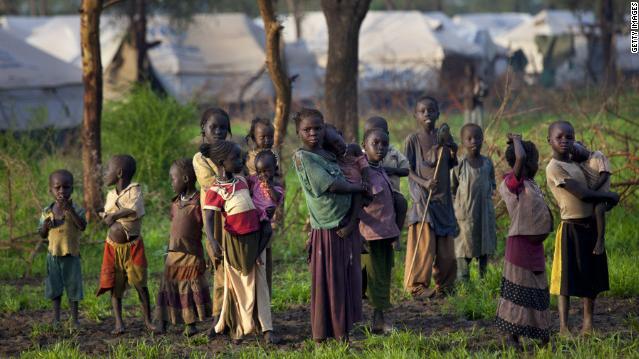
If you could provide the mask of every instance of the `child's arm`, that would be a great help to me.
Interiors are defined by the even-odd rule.
[[[266,189],[267,193],[272,200],[276,203],[279,203],[281,196],[281,195],[277,190],[276,192],[275,185],[276,185],[273,179],[262,179],[260,178],[259,180],[264,189]]]
[[[390,176],[394,176],[403,177],[409,176],[409,169],[407,168],[401,168],[387,167],[383,167],[384,171]]]
[[[427,190],[433,190],[437,187],[438,181],[436,177],[431,179],[432,178],[427,178],[420,176],[414,171],[412,170],[413,169],[409,170],[409,179],[415,182]]]
[[[614,192],[602,192],[591,190],[584,185],[582,183],[570,178],[566,178],[562,186],[569,192],[579,199],[586,202],[596,203],[603,202],[608,202],[613,206],[618,203],[620,198],[618,194]]]
[[[214,220],[215,210],[205,209],[204,212],[205,222],[204,220],[205,225],[204,228],[206,237],[210,244],[213,249],[214,255],[218,258],[222,257],[221,249],[219,243],[215,240],[214,235]]]
[[[48,236],[49,231],[53,225],[53,221],[50,217],[46,217],[41,223],[42,223],[40,226],[38,231],[42,239],[49,237]]]
[[[63,207],[64,212],[73,222],[76,226],[78,228],[83,232],[86,228],[87,222],[86,224],[86,219],[81,217],[74,209],[71,201],[66,201],[68,202],[64,202]]]
[[[593,184],[593,190],[598,191],[599,191],[604,184],[608,181],[610,177],[610,173],[606,172],[600,172],[598,181]]]
[[[332,193],[338,193],[345,194],[359,192],[363,192],[367,190],[365,183],[352,183],[340,178],[336,178],[329,187],[328,191]]]
[[[356,193],[352,196],[353,198],[351,208],[352,208],[350,217],[348,223],[343,227],[337,230],[337,235],[341,238],[347,238],[354,230],[357,223],[357,220],[360,216],[360,212],[362,209],[362,196],[360,193]]]
[[[508,143],[512,143],[514,148],[515,156],[515,163],[513,167],[513,173],[515,177],[519,180],[521,179],[525,161],[526,159],[526,153],[521,141],[522,139],[521,135],[517,134],[508,134]]]
[[[127,217],[136,215],[137,213],[135,210],[127,208],[123,208],[117,211],[106,215],[103,220],[106,225],[110,226],[114,223],[119,219]]]

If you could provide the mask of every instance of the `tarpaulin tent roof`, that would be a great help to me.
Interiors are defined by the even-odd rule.
[[[66,128],[75,126],[80,123],[82,107],[82,93],[81,74],[78,68],[59,60],[15,37],[0,28],[0,97],[0,129],[8,129],[23,130],[52,126],[58,128]]]
[[[64,15],[62,16],[35,17],[27,16],[5,16],[0,18],[0,26],[15,36],[35,47],[65,62],[70,63],[81,69],[80,24],[80,15]],[[105,69],[111,62],[118,50],[126,32],[128,21],[125,17],[118,17],[102,15],[100,21],[100,36],[102,65]]]
[[[544,58],[553,65],[552,73],[556,72],[557,79],[562,78],[559,82],[564,82],[584,78],[584,68],[587,57],[587,41],[582,34],[583,29],[594,24],[594,17],[592,13],[575,13],[564,10],[543,10],[532,18],[499,37],[495,38],[495,42],[506,47],[512,52],[519,50],[523,51],[528,61],[526,72],[530,74],[540,74],[545,73]],[[571,64],[565,65],[567,59]]]
[[[452,21],[462,29],[475,28],[477,30],[487,30],[492,38],[505,34],[522,23],[528,21],[533,17],[529,14],[525,13],[510,12],[512,13],[476,13],[462,14],[453,16]]]
[[[166,90],[181,101],[195,100],[201,102],[217,99],[226,102],[240,102],[246,100],[270,100],[273,96],[273,88],[264,66],[266,57],[264,47],[265,38],[263,30],[244,14],[234,13],[197,15],[183,28],[173,25],[167,17],[155,16],[148,19],[147,37],[149,41],[161,40],[160,45],[151,49],[149,55],[152,66]]]

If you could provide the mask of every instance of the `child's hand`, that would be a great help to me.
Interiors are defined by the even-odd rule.
[[[48,233],[48,232],[53,226],[53,221],[51,217],[47,217],[44,221],[43,225],[43,229],[44,233]]]
[[[608,192],[609,197],[608,201],[607,201],[609,205],[614,206],[615,206],[619,203],[620,199],[620,197],[618,193],[614,192]]]
[[[597,241],[593,250],[593,254],[595,255],[599,255],[603,254],[604,250],[604,245],[602,241],[598,240]]]
[[[353,231],[354,229],[354,225],[350,223],[349,224],[337,230],[336,233],[340,238],[344,239],[348,238]]]
[[[264,263],[259,256],[256,260],[256,264],[259,265],[264,265]]]
[[[103,221],[106,225],[110,227],[115,221],[112,214],[108,214],[107,216],[106,214],[103,220]]]
[[[436,178],[434,178],[430,180],[427,180],[427,184],[426,189],[430,191],[434,191],[437,188],[438,184],[438,179]]]
[[[514,142],[515,141],[519,141],[519,143],[522,139],[522,137],[520,134],[508,133],[507,136],[507,144],[510,144]]]

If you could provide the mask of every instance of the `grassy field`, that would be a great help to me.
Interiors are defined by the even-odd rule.
[[[308,305],[310,294],[310,277],[305,262],[303,226],[307,213],[295,174],[287,160],[298,142],[291,126],[284,156],[287,188],[286,221],[274,244],[275,270],[273,304],[275,326],[284,342],[278,347],[263,347],[253,339],[240,346],[232,346],[225,337],[208,342],[204,336],[183,338],[176,327],[167,336],[155,336],[141,331],[137,296],[129,291],[125,301],[125,318],[129,333],[113,339],[107,334],[113,324],[108,296],[95,297],[105,228],[92,224],[86,232],[82,253],[85,298],[80,304],[82,327],[80,332],[71,331],[67,323],[61,328],[50,327],[51,305],[43,296],[44,250],[37,253],[32,264],[28,265],[30,249],[37,243],[33,234],[41,208],[51,201],[47,193],[47,174],[55,168],[66,167],[76,175],[75,201],[81,201],[81,163],[77,148],[58,149],[40,141],[23,137],[17,140],[10,134],[0,135],[0,195],[11,200],[0,213],[0,356],[20,356],[28,358],[142,357],[146,358],[219,356],[248,358],[268,356],[288,358],[380,357],[516,357],[522,354],[503,346],[492,326],[499,289],[505,232],[508,222],[504,215],[498,217],[498,252],[490,262],[487,276],[480,280],[473,264],[471,283],[459,286],[454,295],[446,299],[423,303],[412,302],[401,289],[404,251],[397,253],[393,276],[392,297],[395,307],[391,313],[398,330],[388,337],[370,334],[366,323],[356,328],[350,345],[332,342],[318,346],[307,340],[310,336]],[[155,297],[168,237],[168,206],[171,196],[168,174],[168,166],[176,158],[193,156],[199,142],[198,112],[193,106],[182,106],[168,99],[159,98],[145,90],[140,90],[125,103],[108,104],[105,109],[103,132],[104,160],[114,153],[131,153],[138,161],[137,181],[144,185],[147,214],[143,223],[144,238],[151,276],[149,282],[151,294]],[[536,143],[541,153],[541,170],[536,180],[545,188],[544,169],[550,153],[545,140],[547,125],[559,117],[573,122],[582,141],[609,154],[614,170],[613,184],[637,179],[637,143],[631,141],[639,127],[630,120],[639,116],[639,95],[629,91],[614,98],[609,108],[604,111],[597,93],[585,93],[569,98],[560,106],[547,105],[544,109],[531,113],[508,107],[487,126],[484,152],[494,160],[498,176],[506,170],[502,158],[506,132],[519,132]],[[635,264],[639,251],[639,228],[636,223],[639,213],[636,187],[617,186],[624,194],[624,202],[608,216],[607,252],[609,261],[611,290],[605,293],[596,310],[595,326],[601,329],[592,337],[553,338],[551,347],[538,347],[532,342],[526,342],[526,355],[533,357],[639,357],[639,267]],[[415,127],[414,121],[405,113],[386,114],[391,121],[391,140],[397,147]],[[459,115],[444,115],[441,120],[450,124],[454,134],[458,133],[462,120]],[[239,140],[246,132],[248,123],[233,120],[234,139]],[[550,269],[554,240],[552,235],[545,244]],[[580,313],[575,302],[572,316],[578,326]],[[496,197],[497,213],[503,213],[503,205]],[[407,183],[402,181],[402,188],[406,194]],[[31,275],[23,277],[29,267]]]

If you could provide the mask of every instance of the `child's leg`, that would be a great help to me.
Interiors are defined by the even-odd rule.
[[[479,270],[480,278],[484,278],[487,270],[488,259],[488,255],[483,255],[478,257],[479,266]]]
[[[597,231],[597,240],[595,246],[593,250],[593,254],[597,255],[601,255],[604,251],[605,229],[605,213],[607,209],[608,205],[605,203],[598,203],[595,207],[595,216]]]
[[[457,280],[462,281],[468,281],[470,278],[470,267],[469,265],[472,260],[472,258],[468,258],[460,257],[461,258],[456,258],[457,266]]]
[[[61,296],[58,297],[53,299],[52,300],[54,312],[53,324],[56,325],[60,322],[61,302]]]
[[[433,267],[433,276],[436,286],[436,293],[447,294],[453,290],[455,282],[457,269],[456,268],[457,264],[455,256],[454,245],[454,238],[450,237],[436,237],[436,250],[435,259]]]
[[[145,285],[145,287],[135,286],[136,290],[141,303],[142,310],[143,314],[143,318],[147,329],[151,331],[155,331],[155,327],[153,326],[151,316],[151,312],[150,297],[148,289]]]
[[[111,297],[112,307],[113,312],[115,321],[115,327],[111,334],[118,335],[123,333],[125,329],[123,324],[122,317],[122,298],[118,298],[117,296],[112,293]]]
[[[583,323],[581,333],[583,335],[591,334],[593,330],[592,324],[593,322],[593,317],[595,298],[583,298]]]
[[[263,332],[268,332],[273,330],[270,306],[271,306],[271,301],[267,281],[265,265],[256,264],[254,267],[255,273],[255,302],[258,322]],[[266,260],[266,254],[264,250],[260,256],[263,262]]]
[[[378,332],[386,331],[385,328],[384,312],[391,307],[390,298],[390,293],[391,273],[393,264],[394,254],[392,244],[394,241],[393,237],[388,239],[375,240],[369,242],[370,248],[370,253],[367,260],[368,293],[371,303],[374,308],[373,331]],[[392,329],[389,326],[388,330]]]
[[[70,308],[73,325],[77,328],[80,325],[78,311],[79,313],[79,302],[77,301],[70,301]]]
[[[266,249],[266,263],[265,261],[266,278],[267,282],[269,291],[269,295],[272,296],[272,284],[273,266],[272,249],[270,243]]]
[[[401,232],[404,225],[407,213],[408,207],[408,203],[402,194],[397,192],[393,192],[393,202],[394,208],[396,215],[396,223]],[[401,236],[396,239],[394,243],[394,250],[401,250]]]
[[[559,330],[560,335],[563,335],[567,336],[571,334],[568,324],[568,317],[570,306],[570,297],[568,296],[560,295],[558,299],[558,308],[560,323],[560,332]]]

